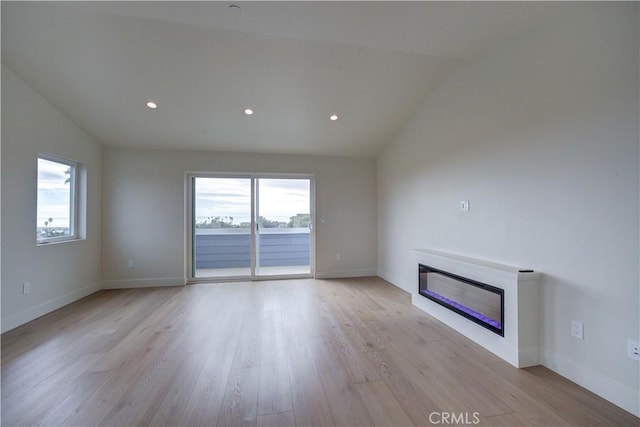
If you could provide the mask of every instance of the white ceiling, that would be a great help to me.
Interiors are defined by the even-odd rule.
[[[236,2],[242,11],[233,12],[228,2],[2,2],[2,62],[103,144],[133,147],[197,149],[254,152],[372,156],[401,128],[435,88],[460,61],[534,26],[561,7],[557,4],[529,2],[518,3],[482,2]],[[158,102],[158,110],[149,110],[144,104],[150,99]],[[246,107],[256,110],[252,117],[243,115]],[[339,114],[339,121],[331,122],[328,118],[331,113]]]

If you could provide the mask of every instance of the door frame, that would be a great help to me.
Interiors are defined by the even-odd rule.
[[[213,172],[186,172],[185,177],[185,275],[188,284],[192,283],[242,281],[253,281],[292,278],[310,278],[315,277],[315,228],[315,174],[287,173],[247,173]],[[195,277],[194,240],[194,208],[195,200],[194,193],[195,189],[194,182],[195,178],[239,178],[250,179],[251,185],[251,223],[250,232],[251,248],[251,257],[250,274],[241,276]],[[257,179],[309,179],[310,215],[311,219],[310,234],[310,273],[304,274],[260,275],[256,275],[256,232],[257,218],[255,217],[257,200]]]

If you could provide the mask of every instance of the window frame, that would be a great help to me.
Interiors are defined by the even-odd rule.
[[[69,182],[70,186],[69,209],[70,220],[69,221],[70,231],[68,235],[51,237],[40,237],[37,232],[38,226],[37,222],[38,206],[39,180],[39,164],[36,165],[36,243],[38,246],[71,241],[79,240],[79,216],[78,185],[80,163],[69,159],[48,153],[39,153],[37,156],[37,161],[41,159],[47,161],[56,163],[70,167]]]

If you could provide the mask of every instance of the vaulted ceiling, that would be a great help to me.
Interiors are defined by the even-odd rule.
[[[402,128],[403,124],[455,67],[491,46],[526,31],[560,9],[561,5],[544,2],[262,2],[2,2],[2,62],[97,140],[108,145],[134,147],[363,156],[372,156]],[[159,105],[154,111],[145,106],[150,99]],[[255,111],[250,117],[243,112],[248,107]],[[328,119],[334,113],[339,120]]]

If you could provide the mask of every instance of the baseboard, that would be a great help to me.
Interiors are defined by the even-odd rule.
[[[640,416],[640,391],[631,388],[599,373],[591,368],[581,365],[570,359],[559,354],[548,351],[543,351],[542,356],[542,364],[560,375],[565,377],[636,416]]]
[[[101,289],[99,281],[98,282],[82,288],[68,293],[48,301],[42,303],[2,319],[1,333],[3,333],[29,322],[53,311],[96,292]]]
[[[102,281],[102,289],[120,289],[139,288],[184,286],[187,282],[187,277],[174,277],[172,278],[155,278],[135,279],[113,280],[106,280]]]
[[[531,347],[525,348],[520,350],[518,354],[518,359],[520,362],[522,367],[526,367],[539,365],[541,362],[541,347]]]
[[[376,269],[353,269],[349,270],[344,270],[322,271],[316,271],[314,277],[318,279],[340,278],[357,277],[361,277],[376,276],[377,274]]]
[[[416,287],[416,284],[412,283],[411,284],[407,283],[403,283],[403,281],[396,277],[389,275],[382,271],[378,271],[377,276],[383,279],[393,285],[411,294],[412,294]]]

